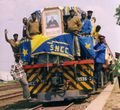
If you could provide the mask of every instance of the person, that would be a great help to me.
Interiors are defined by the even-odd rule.
[[[82,25],[83,25],[86,18],[86,14],[87,13],[83,12],[81,14],[81,21]]]
[[[20,42],[18,39],[18,34],[16,32],[13,36],[13,39],[8,39],[7,35],[8,33],[7,29],[6,28],[4,32],[5,34],[5,39],[11,46],[14,54],[15,62],[18,62],[20,57],[19,52],[20,48],[19,50],[20,46],[19,48]]]
[[[28,31],[28,35],[31,39],[33,35],[37,35],[41,33],[41,26],[39,21],[38,21],[35,13],[33,13],[31,14],[32,20],[29,21],[27,27]]]
[[[114,78],[113,80],[114,77],[113,74],[113,70],[114,66],[112,61],[110,61],[110,63],[108,67],[109,71],[111,84],[115,83],[114,82]]]
[[[29,35],[27,27],[28,29],[27,24],[28,26],[28,20],[25,16],[23,19],[23,25],[22,38],[23,36],[22,40],[27,38],[31,39],[31,37]]]
[[[94,28],[96,29],[91,33],[91,35],[93,38],[93,44],[96,45],[98,43],[99,39],[98,40],[99,33],[101,29],[101,27],[102,26],[98,25]]]
[[[32,99],[31,98],[30,93],[28,87],[27,77],[22,65],[22,61],[20,59],[19,62],[15,62],[15,64],[11,66],[11,70],[10,73],[14,80],[18,80],[20,83],[23,89],[23,97],[28,100]]]
[[[59,25],[57,21],[55,20],[53,16],[51,16],[51,18],[47,24],[47,28],[52,28],[59,27]]]
[[[67,21],[67,26],[68,32],[73,33],[74,33],[75,37],[74,35],[74,41],[73,39],[74,43],[74,49],[75,51],[74,52],[76,61],[77,60],[81,59],[80,58],[80,48],[78,39],[77,35],[81,29],[82,25],[79,17],[77,16],[75,16],[75,12],[72,8],[70,11],[70,16]]]
[[[94,33],[91,33],[94,38],[94,39],[98,40],[99,33],[101,29],[101,26],[99,25],[97,25],[94,31],[92,32]]]
[[[23,38],[26,38],[27,36],[27,24],[28,22],[26,17],[23,18],[23,25],[24,23],[23,28],[22,34]]]
[[[117,76],[118,80],[119,87],[120,89],[120,58],[117,58],[115,62],[115,65],[113,69],[113,74]]]
[[[87,19],[91,20],[91,16],[92,18],[93,11],[89,10],[87,12]]]
[[[86,14],[85,13],[81,13],[81,16],[82,28],[80,32],[80,34],[85,35],[90,35],[92,30],[92,25],[90,20],[91,18],[90,19],[90,14],[87,15],[87,19],[86,16]]]
[[[13,35],[14,39],[8,39],[7,34],[8,32],[6,28],[5,30],[5,40],[11,45],[14,55],[15,61],[15,65],[12,65],[11,70],[11,74],[13,77],[13,79],[17,79],[16,78],[14,75],[14,73],[18,74],[19,77],[20,75],[19,83],[20,82],[23,89],[23,93],[25,96],[26,92],[28,94],[30,94],[28,90],[26,90],[26,87],[28,89],[28,85],[26,77],[26,76],[25,72],[23,76],[23,74],[19,73],[21,70],[20,68],[22,68],[22,65],[20,63],[20,53],[19,52],[20,48],[19,50],[20,46],[19,48],[20,42],[18,39],[18,34],[15,34]],[[23,72],[25,70],[22,69]],[[27,97],[26,97],[27,99],[29,98]],[[13,75],[12,73],[13,71]],[[18,68],[20,69],[17,69]],[[22,75],[22,78],[21,76]]]
[[[75,16],[75,12],[72,8],[70,11],[70,16],[67,20],[67,24],[68,32],[78,33],[81,29],[82,25],[82,24],[79,17],[77,16]]]
[[[92,17],[90,21],[91,21],[92,29],[91,33],[93,33],[95,31],[96,27],[96,18],[94,17]]]
[[[96,54],[95,59],[95,63],[94,67],[95,67],[94,73],[95,85],[95,90],[99,89],[98,88],[98,81],[100,74],[100,73],[102,69],[102,67],[105,62],[105,56],[106,44],[104,43],[105,41],[105,36],[101,35],[99,35],[99,42],[95,45],[94,49]]]

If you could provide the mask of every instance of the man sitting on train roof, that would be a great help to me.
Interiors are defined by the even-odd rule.
[[[37,19],[36,14],[34,13],[31,14],[32,20],[31,19],[28,23],[28,34],[31,38],[33,35],[37,35],[41,33],[41,26],[38,20]]]
[[[67,24],[68,32],[73,33],[75,34],[74,38],[74,42],[75,50],[74,48],[75,52],[74,54],[76,55],[74,55],[76,60],[79,60],[80,56],[80,48],[78,39],[79,38],[75,35],[78,34],[81,29],[82,25],[79,17],[77,16],[75,16],[75,12],[72,8],[70,11],[70,16],[67,21]]]
[[[91,10],[87,11],[87,19],[86,17],[86,13],[84,12],[81,13],[81,16],[82,28],[80,32],[80,34],[86,35],[90,35],[92,28],[91,21],[90,21],[93,11],[89,11]]]

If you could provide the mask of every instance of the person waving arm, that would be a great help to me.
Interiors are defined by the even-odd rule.
[[[9,40],[7,35],[8,33],[7,29],[4,30],[5,35],[5,39],[9,44],[10,42],[10,38]]]

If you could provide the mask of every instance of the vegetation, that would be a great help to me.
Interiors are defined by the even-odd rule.
[[[120,24],[120,5],[116,8],[116,12],[115,15],[117,19],[117,22],[116,22],[119,26]]]

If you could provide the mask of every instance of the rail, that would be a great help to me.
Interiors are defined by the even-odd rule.
[[[0,101],[1,101],[13,98],[20,96],[24,95],[23,94],[22,91],[17,91],[19,92],[14,92],[9,94],[1,95],[0,97]]]
[[[0,86],[0,91],[3,91],[13,89],[21,87],[20,86],[20,84],[19,83],[15,83],[17,84],[9,85]]]

